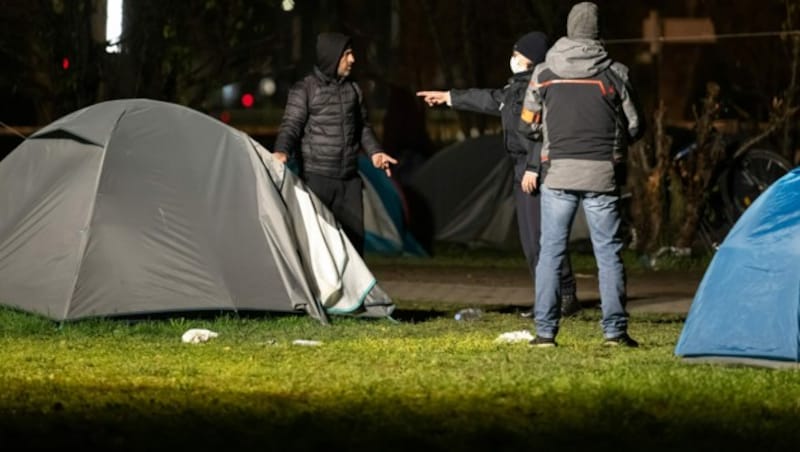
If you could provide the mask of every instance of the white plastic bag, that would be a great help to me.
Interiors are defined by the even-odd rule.
[[[522,341],[528,342],[535,337],[527,330],[521,330],[519,331],[507,332],[500,335],[495,339],[495,343],[505,343],[524,342]]]
[[[294,345],[307,346],[321,346],[322,342],[321,341],[311,340],[299,339],[297,339],[292,342]]]
[[[207,329],[200,329],[194,328],[186,331],[182,336],[182,342],[187,343],[197,343],[206,342],[213,338],[218,337],[218,333],[211,331]]]

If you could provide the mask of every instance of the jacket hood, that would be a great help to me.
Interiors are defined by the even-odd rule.
[[[599,15],[597,5],[591,2],[583,2],[573,6],[568,16],[567,25],[567,37],[574,39],[593,39],[595,40],[599,38]]]
[[[335,80],[339,78],[337,74],[338,64],[341,57],[346,49],[351,46],[351,38],[343,34],[331,32],[318,34],[316,46],[316,66],[322,74]]]
[[[613,63],[600,41],[588,39],[572,39],[562,36],[548,52],[545,60],[549,68],[560,77],[571,78],[583,78],[593,76],[606,69]]]

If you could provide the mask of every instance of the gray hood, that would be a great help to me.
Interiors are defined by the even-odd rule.
[[[600,41],[588,39],[573,39],[566,37],[561,37],[548,52],[545,60],[549,68],[560,77],[569,78],[584,78],[594,76],[611,65],[612,61]]]

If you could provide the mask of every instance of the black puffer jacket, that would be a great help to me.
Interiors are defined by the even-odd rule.
[[[345,50],[350,46],[350,38],[338,33],[325,33],[320,35],[317,44],[317,64],[312,73],[294,85],[288,95],[287,103],[279,133],[275,143],[275,149],[296,157],[298,142],[301,150],[300,160],[301,172],[339,178],[349,178],[357,175],[357,158],[361,147],[370,155],[380,151],[380,145],[372,130],[363,101],[361,90],[353,80],[337,77],[338,63]]]

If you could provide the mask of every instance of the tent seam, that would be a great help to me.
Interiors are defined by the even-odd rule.
[[[275,184],[264,161],[259,154],[258,150],[255,145],[251,141],[253,138],[243,132],[237,131],[247,138],[246,142],[249,148],[249,152],[255,155],[255,160],[267,175],[270,182],[279,194],[279,198],[285,208],[288,210],[288,204],[282,195],[282,190],[286,180],[286,175],[281,179],[280,188]],[[310,305],[314,305],[315,308],[309,309],[307,307],[306,311],[310,316],[315,317],[310,310],[316,311],[319,315],[318,321],[327,326],[331,323],[327,311],[319,299],[314,294],[306,280],[304,289]],[[301,266],[304,267],[304,262],[302,254],[296,248],[292,247]],[[270,236],[266,233],[268,245],[272,248]],[[289,220],[294,228],[294,220],[289,214]],[[288,167],[284,166],[284,171],[289,171]],[[262,229],[264,227],[263,222],[261,222]],[[303,279],[307,279],[306,274]]]
[[[107,154],[108,146],[110,140],[107,140],[102,147],[102,157],[98,168],[97,175],[94,186],[92,201],[86,221],[84,224],[85,235],[83,238],[83,242],[80,247],[79,257],[73,277],[72,289],[70,291],[63,315],[63,318],[67,318],[73,302],[77,283],[88,246],[89,241],[90,229],[93,220],[97,202],[97,197],[100,180],[104,171],[104,164]],[[127,114],[127,109],[121,112],[114,125],[108,135],[109,137],[113,136],[121,120]]]

